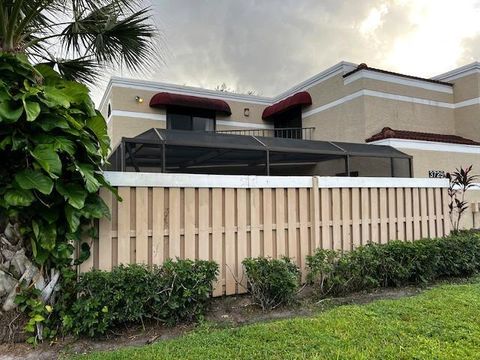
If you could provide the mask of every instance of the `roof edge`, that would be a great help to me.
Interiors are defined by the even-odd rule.
[[[313,86],[327,79],[340,73],[344,74],[356,68],[357,68],[358,64],[346,61],[342,61],[315,75],[293,86],[289,89],[283,92],[271,99],[275,102],[282,100],[298,92],[304,91]]]
[[[114,76],[110,77],[107,87],[99,104],[99,108],[103,107],[111,90],[115,86],[143,89],[148,89],[156,91],[163,91],[182,94],[207,97],[224,100],[238,101],[254,103],[258,103],[264,105],[269,106],[288,97],[298,92],[303,91],[331,77],[341,73],[343,74],[357,67],[357,64],[345,61],[342,61],[334,65],[283,92],[276,96],[271,97],[255,95],[240,94],[228,92],[224,92],[198,87],[145,80]]]
[[[240,94],[228,92],[225,92],[197,87],[184,85],[180,85],[168,83],[137,79],[112,76],[109,82],[109,87],[117,86],[122,87],[136,88],[141,90],[144,89],[152,90],[162,92],[160,91],[196,96],[200,96],[224,100],[224,99],[236,101],[259,103],[267,105],[272,104],[273,100],[271,97],[267,97],[254,95]]]
[[[344,79],[360,71],[370,71],[384,74],[394,76],[406,78],[414,80],[423,81],[439,85],[452,86],[454,85],[451,83],[434,79],[423,78],[421,77],[394,72],[386,70],[370,67],[365,64],[360,64],[357,68],[343,75]]]
[[[449,81],[452,80],[469,75],[473,73],[480,73],[480,62],[476,61],[469,64],[460,67],[441,74],[435,76],[430,79],[437,80]]]
[[[439,143],[446,143],[464,145],[468,145],[479,146],[480,144],[479,142],[457,135],[451,134],[445,134],[424,132],[405,130],[393,129],[389,127],[384,127],[381,131],[371,136],[364,141],[367,143],[369,143],[381,140],[393,139],[404,140],[410,140],[425,141]]]

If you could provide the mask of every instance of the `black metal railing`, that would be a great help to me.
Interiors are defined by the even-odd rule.
[[[216,133],[223,134],[243,135],[252,136],[274,137],[281,138],[300,139],[307,140],[311,140],[315,127],[308,127],[304,128],[287,128],[265,129],[253,129],[219,130],[215,131]]]

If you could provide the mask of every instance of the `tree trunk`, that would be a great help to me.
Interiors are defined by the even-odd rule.
[[[4,316],[6,312],[11,312],[15,310],[17,306],[14,301],[21,288],[21,284],[28,287],[33,286],[41,291],[41,299],[45,304],[49,304],[53,299],[60,276],[60,272],[53,268],[50,274],[37,266],[26,256],[28,250],[25,246],[17,225],[13,225],[9,223],[2,229],[0,227],[0,317]]]

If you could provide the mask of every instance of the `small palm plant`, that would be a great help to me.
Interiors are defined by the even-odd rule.
[[[155,52],[153,44],[156,33],[155,27],[150,21],[149,9],[137,6],[140,2],[125,0],[0,0],[0,52],[26,53],[32,63],[45,63],[55,68],[65,79],[93,83],[101,73],[100,66],[116,67],[124,64],[130,70],[136,70],[152,63]]]
[[[480,176],[472,174],[472,165],[465,168],[460,167],[453,172],[446,175],[450,182],[448,192],[449,198],[450,196],[449,211],[450,221],[454,232],[458,232],[460,227],[460,223],[463,216],[468,207],[468,203],[465,199],[466,192],[473,187],[477,186],[476,182]]]

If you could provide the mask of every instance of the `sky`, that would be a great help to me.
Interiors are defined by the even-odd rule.
[[[113,75],[186,85],[213,88],[224,83],[231,89],[240,92],[254,91],[262,96],[273,96],[341,61],[366,63],[370,66],[418,76],[430,77],[480,59],[480,0],[150,0],[152,19],[158,27],[160,35],[157,42],[158,52],[162,58],[148,72],[134,73],[118,70]],[[98,104],[106,84],[107,79],[93,93]]]

